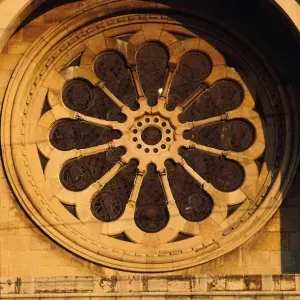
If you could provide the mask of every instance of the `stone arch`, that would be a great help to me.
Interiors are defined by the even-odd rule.
[[[19,0],[12,6],[9,0],[0,1],[0,29],[1,27],[0,36],[0,49],[1,51],[9,39],[23,21],[35,10],[40,6],[47,0]],[[298,29],[300,30],[300,20],[299,16],[300,12],[300,6],[296,0],[291,1],[289,0],[271,0],[277,3]]]

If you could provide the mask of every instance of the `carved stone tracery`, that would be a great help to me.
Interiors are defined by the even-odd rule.
[[[233,192],[238,195],[235,200],[238,204],[248,196],[242,185],[250,180],[240,154],[254,147],[253,153],[247,154],[248,165],[255,169],[253,160],[264,151],[262,135],[259,140],[254,131],[262,131],[261,123],[257,122],[253,123],[249,118],[250,111],[257,119],[258,117],[251,107],[251,96],[246,100],[242,85],[234,79],[225,79],[213,72],[217,66],[213,59],[202,50],[199,41],[196,49],[185,50],[180,56],[173,58],[168,47],[155,41],[147,42],[138,47],[133,44],[138,31],[127,41],[127,48],[136,48],[136,73],[131,73],[125,58],[115,51],[103,49],[90,63],[92,69],[87,73],[82,66],[68,68],[61,73],[72,74],[62,87],[62,102],[75,113],[75,118],[95,128],[103,128],[101,135],[106,137],[95,146],[77,141],[82,134],[79,129],[75,130],[75,122],[71,120],[65,121],[55,126],[50,135],[50,142],[56,149],[65,151],[75,149],[85,153],[83,158],[71,159],[67,158],[60,172],[60,180],[63,187],[67,190],[75,192],[92,190],[96,192],[91,201],[92,215],[102,222],[118,222],[122,215],[126,216],[131,207],[135,210],[134,217],[136,228],[130,231],[150,233],[175,230],[168,225],[171,205],[182,222],[200,222],[213,216],[214,206],[222,205],[226,209],[226,193]],[[119,193],[123,195],[127,194],[125,201],[105,191],[120,171],[133,159],[139,163],[136,173],[136,180],[140,175],[140,183],[131,188],[131,195],[120,189]],[[105,94],[106,103],[113,102],[127,118],[121,123],[93,116],[94,107],[101,94]],[[188,157],[203,151],[214,160],[209,176],[201,177],[202,170],[197,171],[197,165],[204,163]],[[179,186],[183,191],[179,202],[173,189],[180,176],[190,177],[196,186],[192,194],[190,184],[186,185],[182,182]],[[206,93],[210,95],[210,101],[217,110],[212,110],[204,116],[198,108],[202,102],[201,96]],[[118,146],[123,146],[126,153],[110,165],[105,153]],[[180,166],[185,174],[171,177],[165,165],[167,160],[171,160]],[[99,157],[99,165],[90,170],[87,161],[91,157]],[[236,157],[229,160],[218,150],[234,151]],[[188,155],[187,160],[180,155],[182,147],[195,150],[184,152]],[[172,93],[184,96],[178,104],[172,97]],[[102,107],[101,115],[107,115],[107,109],[111,105],[107,104]],[[167,69],[168,59],[174,60],[175,67]],[[130,103],[138,103],[138,109],[134,110],[130,109]],[[67,132],[67,122],[74,123]],[[143,92],[138,99],[135,90]],[[99,183],[99,191],[95,188],[93,183]],[[117,140],[116,132],[120,132],[121,138]],[[188,234],[194,235],[190,230],[182,230]],[[62,137],[62,131],[66,131],[66,138]],[[218,194],[219,200],[214,199],[214,194]],[[86,50],[81,57],[84,61]],[[122,83],[127,82],[124,90]],[[190,130],[191,134],[182,135]],[[50,165],[56,162],[50,159]],[[111,43],[116,44],[113,38]],[[46,172],[46,181],[49,176]],[[218,159],[213,159],[216,154]]]

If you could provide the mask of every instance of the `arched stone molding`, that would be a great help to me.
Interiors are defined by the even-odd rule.
[[[18,27],[31,13],[35,11],[45,2],[50,0],[15,0],[12,6],[10,0],[0,0],[0,51],[4,50],[10,38],[16,31]],[[271,0],[265,2],[273,2],[278,4],[278,10],[282,10],[287,16],[294,24],[297,29],[300,30],[300,6],[296,0]],[[5,88],[1,86],[0,91],[0,99],[2,100],[4,94]]]
[[[18,0],[14,1],[14,5],[11,5],[11,0],[2,0],[0,3],[0,51],[2,50],[19,25],[25,20],[27,16],[41,5],[46,1],[52,1],[50,0]],[[277,2],[285,13],[286,13],[300,31],[300,7],[296,0],[271,0]]]

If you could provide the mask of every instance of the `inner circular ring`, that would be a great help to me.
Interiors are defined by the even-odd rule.
[[[155,145],[159,143],[161,141],[162,137],[162,133],[160,129],[158,127],[154,126],[147,126],[142,132],[141,137],[144,143],[145,143],[148,145]]]

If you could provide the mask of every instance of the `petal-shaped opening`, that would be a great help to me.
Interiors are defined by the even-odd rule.
[[[244,97],[244,93],[242,88],[240,84],[232,80],[227,79],[223,79],[218,81],[213,85],[209,91],[210,94],[212,99],[216,106],[217,107],[223,112],[229,111],[234,109],[240,106]]]
[[[192,121],[196,121],[223,114],[240,106],[242,102],[244,97],[244,93],[242,87],[236,82],[232,80],[227,79],[223,79],[216,82],[210,89],[206,91],[200,96],[196,100],[180,117],[181,122]]]
[[[67,190],[74,191],[81,191],[85,189],[93,182],[92,179],[92,175],[89,169],[84,162],[83,158],[82,160],[74,160],[66,164],[63,168],[60,174],[60,179],[62,184]]]
[[[205,90],[206,84],[204,83],[205,79],[209,76],[212,70],[212,63],[210,58],[205,54],[199,51],[193,51],[187,53],[183,55],[179,63],[178,67],[174,76],[172,84],[170,89],[168,101],[168,109],[172,110],[179,105],[198,89]]]
[[[160,178],[154,166],[150,165],[147,170],[147,173],[144,178],[141,187],[137,201],[136,205],[135,220],[136,225],[143,231],[149,233],[154,233],[159,231],[166,227],[169,219],[169,215],[166,204],[167,200],[164,193]]]
[[[62,96],[64,102],[67,107],[73,110],[78,111],[80,112],[85,111],[92,107],[95,101],[95,97],[93,91],[93,87],[88,81],[80,79],[75,79],[68,81],[65,85],[63,89]]]
[[[98,180],[110,170],[124,153],[124,148],[117,148],[112,150],[94,155],[89,156],[71,160],[64,165],[60,173],[60,180],[62,184],[67,190],[74,191],[80,191],[84,190],[93,183]]]
[[[57,149],[62,151],[66,151],[74,149],[83,149],[107,143],[115,139],[120,138],[121,134],[117,131],[110,128],[96,126],[81,122],[68,119],[62,119],[54,124],[50,132],[49,138],[52,145]]]
[[[233,191],[237,189],[243,184],[245,177],[245,173],[243,167],[238,163],[234,161],[219,157],[206,153],[196,150],[191,149],[187,149],[181,148],[180,154],[193,169],[203,178],[210,183],[217,189],[224,192],[229,192]]]
[[[94,62],[94,69],[95,73],[98,77],[113,94],[121,101],[132,109],[137,109],[137,96],[131,73],[129,69],[126,65],[125,60],[122,55],[116,52],[110,51],[106,51],[98,55]]]
[[[217,189],[224,192],[230,192],[236,190],[243,184],[245,177],[244,169],[243,169],[241,165],[236,162],[229,160],[227,160],[223,159],[223,160],[219,162],[212,171],[210,175],[211,184]]]
[[[125,120],[125,116],[121,114],[118,106],[110,99],[98,88],[91,85],[88,81],[81,79],[72,79],[66,83],[63,89],[62,96],[63,101],[66,106],[70,109],[89,116],[107,120],[115,120],[121,122]]]
[[[135,178],[137,169],[137,163],[132,161],[124,168],[117,173],[104,187],[100,192],[96,194],[91,203],[91,210],[94,216],[98,219],[104,222],[109,222],[117,220],[123,214],[126,205],[129,199]]]
[[[222,150],[229,150],[237,152],[245,151],[247,149],[254,143],[256,135],[254,127],[249,123],[244,120],[239,119],[235,119],[225,122],[221,122],[194,129],[185,133],[184,138],[190,139],[199,144],[211,147]]]
[[[194,179],[185,171],[183,167],[170,161],[169,160],[166,164],[169,183],[175,200],[178,207],[179,211],[183,218],[191,222],[198,222],[203,220],[207,218],[211,214],[213,207],[213,201],[211,197],[202,189],[198,182]]]
[[[162,89],[164,85],[166,77],[167,72],[167,68],[169,57],[167,50],[163,46],[158,43],[152,42],[147,42],[140,47],[137,53],[136,59],[137,63],[138,76],[145,95],[150,106],[154,106],[157,102],[159,94],[160,89]]]

